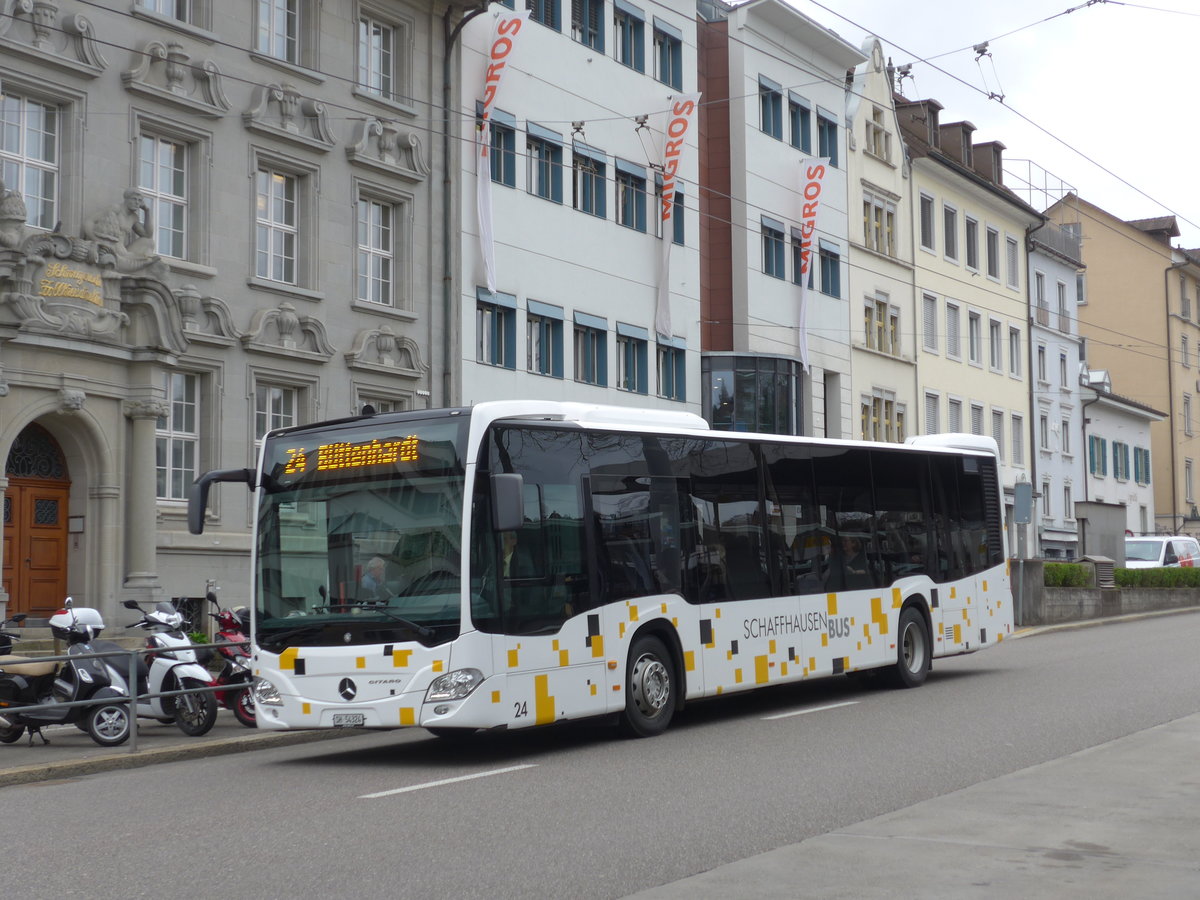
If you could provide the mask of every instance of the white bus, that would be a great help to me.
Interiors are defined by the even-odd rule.
[[[967,653],[997,643],[1012,632],[1013,620],[995,445],[989,437],[942,434],[893,445],[713,431],[692,414],[543,401],[501,401],[460,409],[374,414],[268,433],[259,468],[209,472],[197,479],[190,498],[189,527],[202,531],[210,484],[240,480],[258,492],[253,552],[252,633],[259,728],[272,729],[421,726],[440,736],[614,714],[628,733],[645,737],[662,732],[685,701],[824,676],[879,669],[907,688],[922,684],[935,658]]]

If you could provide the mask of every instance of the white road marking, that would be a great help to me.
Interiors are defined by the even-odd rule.
[[[536,764],[524,764],[452,778],[363,795],[357,799],[372,799],[394,795],[466,781],[536,767]]]
[[[843,702],[799,710],[763,717],[763,720],[773,720],[796,716],[839,708],[857,704],[860,701],[847,701]]]

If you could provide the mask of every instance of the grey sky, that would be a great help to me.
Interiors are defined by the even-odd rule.
[[[867,33],[878,35],[896,65],[913,62],[913,78],[904,80],[903,93],[911,99],[931,97],[943,104],[942,122],[969,120],[977,127],[976,140],[1001,140],[1009,160],[1028,159],[1076,189],[1081,196],[1126,220],[1172,213],[1179,217],[1182,246],[1200,247],[1200,179],[1193,177],[1200,127],[1187,96],[1199,68],[1194,48],[1200,43],[1200,5],[1193,0],[1148,0],[1144,3],[1088,0],[1010,0],[997,4],[957,0],[920,0],[904,4],[883,0],[787,0],[795,7],[858,47]],[[986,41],[991,56],[978,59],[972,46]],[[1004,103],[988,98],[987,93],[1004,93]]]

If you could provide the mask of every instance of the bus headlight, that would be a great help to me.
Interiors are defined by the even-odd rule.
[[[253,691],[253,696],[256,704],[266,706],[283,706],[282,701],[277,688],[268,680],[261,678],[256,678],[254,682]]]
[[[428,688],[425,703],[460,700],[470,695],[484,680],[483,673],[476,669],[469,668],[452,671],[434,679]]]

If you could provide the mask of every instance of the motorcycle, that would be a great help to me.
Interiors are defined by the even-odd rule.
[[[214,692],[217,701],[223,706],[232,710],[237,721],[245,727],[256,728],[256,714],[252,693],[249,689],[253,682],[249,644],[247,634],[249,630],[247,609],[232,610],[221,607],[214,592],[210,589],[206,594],[206,600],[216,607],[217,612],[208,614],[216,621],[218,632],[214,642],[236,642],[232,645],[216,648],[222,659],[222,667],[212,685],[229,685],[229,689]]]
[[[210,686],[210,674],[198,660],[190,638],[182,631],[183,615],[170,603],[163,601],[157,603],[151,612],[145,612],[135,600],[125,600],[124,606],[141,614],[143,618],[125,627],[148,630],[145,656],[136,657],[136,670],[130,678],[128,652],[122,657],[108,660],[109,669],[137,693],[136,712],[139,717],[152,718],[164,723],[174,723],[187,736],[200,736],[211,730],[217,718],[217,702],[210,692],[186,693],[173,696],[149,696],[167,692],[206,687]]]
[[[69,659],[62,663],[9,655],[5,652],[0,658],[0,743],[14,743],[28,728],[31,745],[35,734],[47,745],[48,740],[40,730],[47,725],[73,724],[84,730],[100,746],[114,746],[124,743],[130,735],[131,723],[127,694],[119,680],[114,681],[103,658]],[[99,652],[92,641],[105,625],[98,611],[86,608],[75,609],[72,598],[67,597],[63,608],[48,620],[54,637],[68,642],[67,654],[72,657]],[[11,650],[12,642],[21,640],[19,635],[0,629],[0,649]],[[17,615],[1,625],[19,624],[25,615]],[[64,704],[96,700],[94,705],[68,706]],[[44,706],[25,712],[21,707]]]

